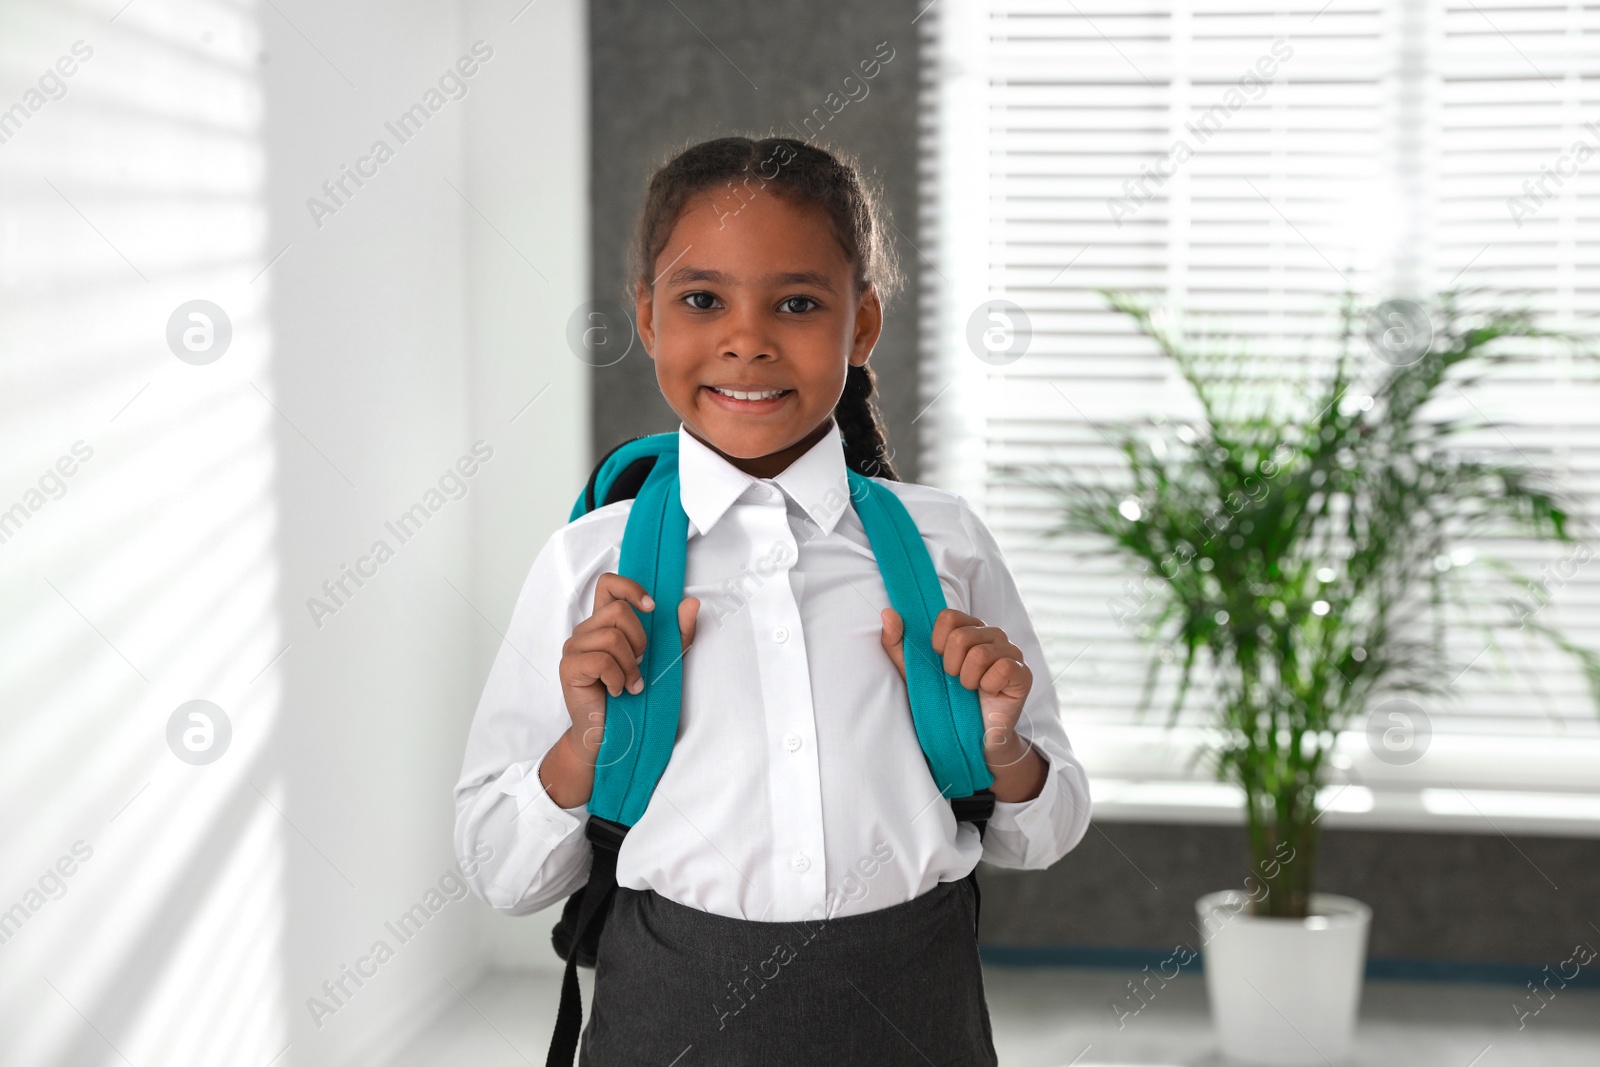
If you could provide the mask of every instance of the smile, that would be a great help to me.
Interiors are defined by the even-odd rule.
[[[706,387],[721,395],[744,401],[758,401],[774,399],[790,391],[786,389],[739,390],[710,386]]]

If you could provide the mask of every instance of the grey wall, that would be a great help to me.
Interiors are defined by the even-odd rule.
[[[895,52],[860,100],[849,103],[820,128],[819,140],[854,153],[882,187],[894,223],[915,243],[918,28],[912,23],[922,5],[906,0],[870,4],[680,0],[673,4],[627,0],[597,0],[590,4],[593,233],[592,281],[594,297],[618,299],[624,294],[626,251],[650,171],[677,150],[697,141],[734,134],[797,136],[795,128],[851,75],[885,41]],[[881,399],[900,474],[913,479],[918,471],[916,435],[910,421],[916,414],[916,251],[903,237],[897,245],[909,284],[891,309],[872,362],[880,376]],[[620,363],[594,371],[593,442],[597,455],[628,437],[677,428],[677,420],[660,396],[650,360],[637,345]]]
[[[1346,830],[1325,831],[1321,847],[1319,889],[1360,899],[1374,909],[1369,955],[1389,959],[1421,959],[1469,963],[1559,964],[1579,941],[1600,942],[1600,918],[1600,844],[1591,839]],[[1198,948],[1202,940],[1190,924],[1199,895],[1242,885],[1250,867],[1242,827],[1096,823],[1079,847],[1047,872],[1018,872],[983,866],[981,932],[984,944],[1030,946],[1063,945],[1170,950],[1181,942]]]

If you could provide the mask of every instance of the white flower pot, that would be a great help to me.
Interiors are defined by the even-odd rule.
[[[1206,983],[1221,1048],[1226,1057],[1242,1063],[1292,1067],[1341,1063],[1350,1055],[1359,1004],[1371,910],[1361,902],[1342,896],[1312,893],[1310,915],[1305,919],[1264,918],[1248,914],[1249,900],[1242,891],[1230,890],[1206,895],[1197,902]]]

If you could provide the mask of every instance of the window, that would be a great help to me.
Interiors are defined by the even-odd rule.
[[[1096,294],[1101,287],[1144,291],[1208,331],[1234,333],[1262,351],[1318,353],[1332,343],[1339,294],[1410,295],[1466,285],[1519,290],[1551,327],[1595,332],[1600,305],[1600,9],[1505,0],[1493,5],[1396,0],[1271,5],[1209,0],[1094,5],[954,0],[919,19],[925,51],[922,259],[925,375],[919,424],[932,481],[964,493],[985,515],[1007,553],[1044,640],[1072,736],[1095,777],[1101,816],[1230,819],[1234,797],[1187,764],[1203,714],[1196,704],[1169,733],[1160,692],[1148,716],[1134,714],[1149,647],[1117,625],[1107,605],[1131,573],[1112,561],[1070,555],[1071,541],[1046,541],[1050,499],[993,477],[998,465],[1055,463],[1112,477],[1121,466],[1103,433],[1104,424],[1181,413],[1187,394],[1160,355]],[[1433,736],[1428,758],[1400,769],[1371,758],[1362,733],[1344,738],[1345,778],[1330,790],[1331,820],[1366,824],[1600,834],[1600,720],[1571,661],[1513,635],[1502,642],[1510,670],[1481,655],[1453,687],[1459,699],[1427,705]],[[1472,397],[1505,430],[1482,443],[1520,452],[1579,492],[1589,520],[1600,488],[1600,393],[1594,368],[1552,356]],[[1545,618],[1582,644],[1600,649],[1600,567],[1588,566],[1557,582]],[[994,296],[1019,305],[1030,335],[1025,357],[998,366],[974,357],[968,317]],[[1483,547],[1536,575],[1569,559],[1572,546],[1527,541]],[[1452,640],[1462,663],[1483,643],[1459,627]]]

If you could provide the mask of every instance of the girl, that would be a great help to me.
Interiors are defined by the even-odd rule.
[[[680,494],[689,529],[679,627],[683,641],[681,718],[666,770],[616,856],[617,889],[600,943],[593,1005],[578,1062],[596,1065],[996,1063],[976,945],[975,863],[1044,869],[1074,847],[1088,828],[1089,788],[1064,732],[1036,634],[992,534],[960,495],[898,481],[874,403],[870,359],[897,276],[878,203],[851,162],[799,140],[733,137],[691,146],[653,174],[637,235],[633,283],[639,335],[677,417]],[[552,535],[534,563],[472,723],[457,798],[457,854],[487,858],[470,878],[475,893],[507,915],[535,913],[585,886],[592,856],[585,830],[608,697],[643,691],[644,617],[657,608],[642,586],[615,573],[632,500],[596,508]],[[904,663],[911,654],[931,656],[978,698],[995,803],[985,831],[958,819],[932,778],[909,712]],[[889,486],[915,522],[950,606],[938,614],[929,650],[907,649],[870,544],[850,499],[847,468]]]

